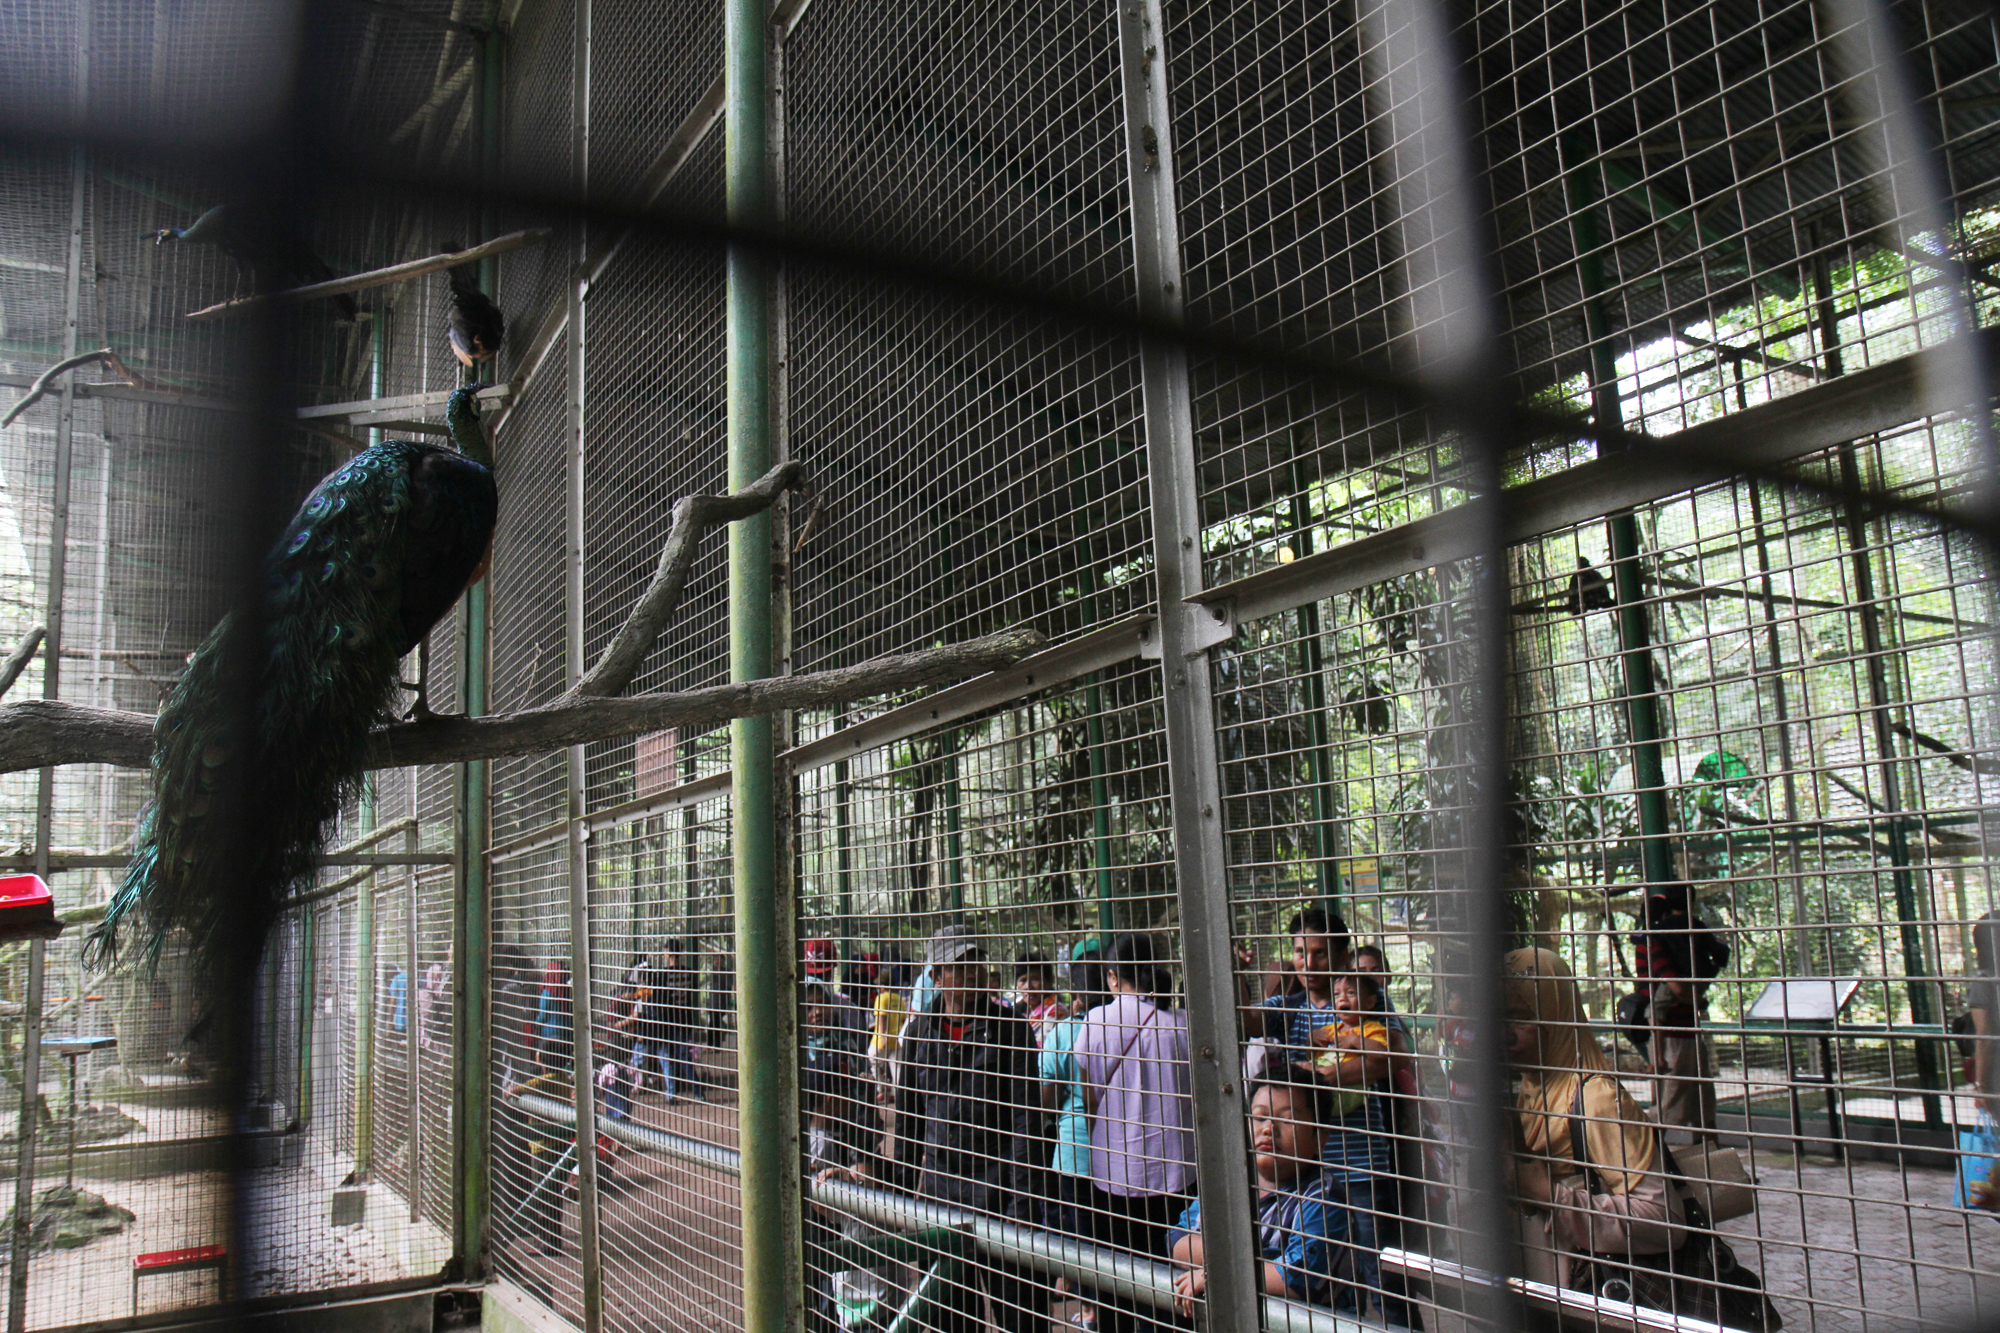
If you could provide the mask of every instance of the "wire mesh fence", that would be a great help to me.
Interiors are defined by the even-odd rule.
[[[1048,636],[1036,657],[965,684],[851,691],[780,717],[776,847],[754,846],[756,790],[718,716],[382,771],[347,792],[314,878],[291,887],[254,971],[218,995],[181,939],[158,968],[87,966],[78,938],[106,909],[154,794],[143,769],[97,761],[0,775],[6,866],[51,875],[72,930],[54,945],[0,944],[0,1046],[16,1110],[11,1328],[46,1328],[462,1275],[580,1328],[1032,1329],[1564,1323],[1643,1330],[1948,1328],[1993,1315],[1995,933],[1990,338],[2000,41],[1988,8],[1945,0],[1639,9],[1532,3],[1146,4],[970,11],[783,3],[769,14],[776,238],[724,232],[723,9],[653,13],[572,3],[345,3],[287,23],[228,3],[168,6],[1,4],[0,380],[23,394],[57,360],[101,346],[116,353],[0,430],[0,639],[51,632],[14,691],[151,716],[243,584],[242,544],[361,448],[445,437],[447,392],[481,378],[501,491],[490,578],[432,629],[381,710],[517,714],[565,702],[652,580],[682,496],[722,493],[741,462],[741,256],[777,260],[767,373],[778,452],[807,473],[773,540],[778,674],[806,676],[1026,625]],[[195,311],[319,273],[202,243],[197,218],[240,192],[294,206],[286,227],[327,272],[360,273],[528,228],[546,233],[479,266],[509,325],[495,360],[465,367],[441,334],[457,280],[440,271],[234,320]],[[620,693],[703,691],[742,674],[731,557],[719,535],[698,548],[680,607]],[[750,1259],[772,1215],[797,1207],[796,1276]],[[218,127],[297,127],[274,168]],[[737,981],[771,973],[739,940],[778,941],[778,1006]]]

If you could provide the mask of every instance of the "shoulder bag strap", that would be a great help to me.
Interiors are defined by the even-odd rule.
[[[1082,1060],[1078,1059],[1078,1071],[1084,1085],[1087,1117],[1094,1121],[1104,1092],[1114,1083],[1142,1030],[1159,1012],[1155,1005],[1140,1022],[1134,1026],[1119,1055],[1107,1071],[1102,1087],[1097,1086],[1088,1077],[1086,1068]]]
[[[1588,1149],[1584,1116],[1585,1108],[1585,1087],[1591,1075],[1584,1072],[1579,1079],[1568,1116],[1571,1158],[1583,1168],[1589,1188],[1593,1194],[1604,1193],[1603,1182],[1592,1161]]]
[[[1686,1187],[1686,1178],[1671,1150],[1660,1127],[1654,1126],[1654,1137],[1660,1160],[1660,1170],[1667,1183],[1670,1221],[1672,1203],[1681,1204],[1683,1224],[1696,1230],[1712,1230],[1708,1217],[1694,1193]],[[1584,1166],[1593,1193],[1603,1192],[1601,1178],[1591,1163],[1584,1137],[1584,1086],[1590,1075],[1581,1076],[1569,1116],[1572,1158]]]

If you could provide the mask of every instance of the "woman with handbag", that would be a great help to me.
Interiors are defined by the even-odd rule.
[[[1674,1247],[1682,1213],[1664,1174],[1655,1127],[1621,1086],[1586,1022],[1574,977],[1559,956],[1546,949],[1518,949],[1504,956],[1508,1052],[1516,1071],[1514,1185],[1520,1204],[1525,1277],[1568,1287],[1600,1291],[1596,1268],[1629,1270],[1649,1256],[1666,1256]],[[1580,1125],[1584,1143],[1574,1142]]]
[[[1091,1208],[1098,1243],[1151,1259],[1164,1254],[1166,1233],[1192,1198],[1194,1178],[1187,1015],[1168,1006],[1166,973],[1150,936],[1126,935],[1117,939],[1103,976],[1112,1001],[1090,1011],[1075,1039],[1074,1054],[1082,1082],[1090,1135]],[[1139,1310],[1131,1300],[1099,1301],[1099,1326],[1107,1333],[1124,1333],[1172,1322],[1171,1313]]]
[[[1521,1223],[1526,1277],[1751,1333],[1776,1333],[1784,1324],[1757,1274],[1742,1266],[1685,1180],[1671,1150],[1622,1087],[1588,1025],[1574,979],[1560,957],[1546,949],[1518,949],[1504,956],[1508,1052],[1517,1072],[1514,1190],[1523,1206]]]

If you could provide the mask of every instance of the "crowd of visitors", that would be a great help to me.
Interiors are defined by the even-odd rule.
[[[1052,1278],[1015,1265],[1002,1247],[971,1252],[962,1232],[918,1246],[876,1230],[853,1213],[815,1207],[806,1219],[812,1318],[823,1331],[886,1327],[916,1299],[943,1333],[1040,1329],[1052,1320],[1103,1333],[1148,1333],[1189,1324],[1208,1287],[1195,1152],[1189,1026],[1166,949],[1145,932],[1086,939],[1057,956],[1012,958],[1001,972],[972,928],[942,927],[914,962],[874,953],[842,960],[829,939],[806,942],[800,1016],[801,1148],[812,1178],[899,1191],[944,1209],[1007,1220],[1035,1233],[1169,1265],[1171,1304],[1081,1268]],[[1264,972],[1238,951],[1256,1260],[1261,1290],[1394,1330],[1420,1326],[1401,1268],[1383,1269],[1382,1250],[1421,1242],[1450,1186],[1451,1099],[1462,1093],[1452,1052],[1471,1040],[1463,1005],[1447,984],[1434,989],[1444,1084],[1426,1095],[1416,1059],[1418,1029],[1392,999],[1389,962],[1378,945],[1355,945],[1339,914],[1315,906],[1285,921],[1284,950]],[[1705,960],[1689,894],[1668,888],[1647,904],[1633,949],[1651,1047],[1644,1071],[1657,1079],[1652,1116],[1636,1103],[1586,1019],[1575,980],[1556,953],[1526,948],[1505,956],[1506,1035],[1516,1122],[1509,1168],[1528,1277],[1624,1298],[1669,1300],[1676,1248],[1694,1226],[1672,1183],[1677,1169],[1661,1125],[1713,1131],[1713,1094],[1698,1020],[1714,959]],[[688,948],[676,938],[655,955],[636,955],[611,995],[598,1040],[605,1117],[621,1121],[650,1084],[669,1102],[702,1097],[697,1057],[708,1029]],[[507,1066],[539,1082],[567,1069],[576,1043],[568,967],[550,960],[534,980],[523,958],[512,964],[524,1017]],[[527,1200],[545,1235],[555,1230],[548,1199]]]
[[[920,1282],[945,1328],[1027,1330],[1053,1321],[1116,1333],[1187,1327],[1207,1285],[1194,1147],[1188,1020],[1160,941],[1141,933],[1086,940],[1057,959],[1023,955],[1000,972],[972,929],[946,926],[914,964],[872,955],[849,964],[841,992],[832,947],[808,948],[804,1090],[810,1166],[817,1179],[873,1184],[1173,1266],[1176,1305],[1136,1300],[1126,1284],[1039,1277],[989,1253],[944,1255],[934,1267],[884,1262],[867,1269],[815,1273],[816,1315],[828,1329],[887,1325]],[[1380,1252],[1416,1238],[1447,1192],[1449,1115],[1421,1086],[1415,1027],[1390,996],[1391,974],[1380,946],[1354,944],[1339,914],[1312,907],[1285,922],[1286,952],[1263,974],[1240,952],[1257,1262],[1264,1293],[1317,1304],[1391,1330],[1419,1325],[1401,1270],[1384,1272]],[[1634,1271],[1660,1272],[1689,1222],[1674,1195],[1661,1122],[1713,1130],[1713,1096],[1698,1021],[1707,976],[1686,893],[1665,892],[1634,937],[1634,970],[1651,1001],[1656,1114],[1641,1111],[1585,1020],[1575,982],[1556,954],[1525,949],[1506,956],[1508,1052],[1515,1065],[1516,1151],[1509,1165],[1531,1277],[1633,1296]],[[1455,997],[1439,989],[1445,1055],[1464,1033]],[[822,1237],[859,1238],[855,1219],[827,1213],[814,1224]]]

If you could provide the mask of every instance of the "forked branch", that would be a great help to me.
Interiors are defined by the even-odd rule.
[[[35,625],[0,666],[0,696],[4,696],[25,670],[45,637],[45,626]]]
[[[652,648],[669,617],[678,606],[702,537],[714,527],[754,515],[771,507],[783,492],[807,487],[803,466],[791,461],[774,468],[748,487],[727,496],[701,495],[684,497],[677,503],[653,579],[600,659],[565,696],[565,702],[590,698],[608,698],[622,692]]]

